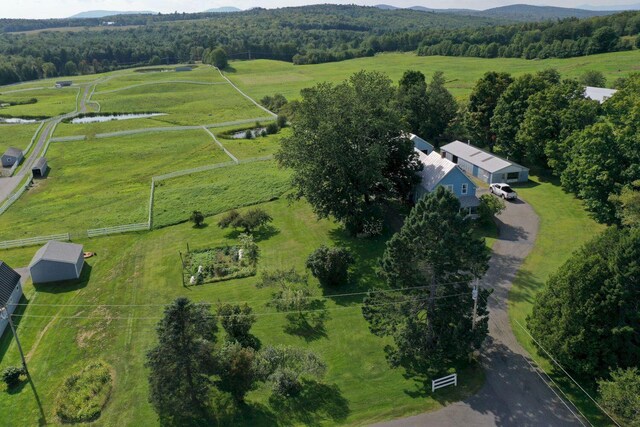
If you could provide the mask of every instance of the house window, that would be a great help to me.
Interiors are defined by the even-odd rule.
[[[511,172],[507,174],[506,179],[509,180],[518,180],[519,178],[519,172]]]
[[[453,185],[449,184],[445,185],[443,185],[444,188],[452,192],[453,192]]]
[[[461,193],[462,195],[466,195],[468,192],[468,184],[464,183],[463,183],[461,187]]]

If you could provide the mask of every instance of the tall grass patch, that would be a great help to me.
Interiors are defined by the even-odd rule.
[[[63,423],[73,423],[94,421],[99,417],[109,397],[113,384],[113,377],[111,373],[111,367],[103,361],[95,361],[87,365],[78,373],[74,373],[65,380],[59,392],[56,402],[56,414]]]

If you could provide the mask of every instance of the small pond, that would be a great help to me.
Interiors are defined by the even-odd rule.
[[[231,138],[236,139],[242,139],[246,138],[246,134],[249,130],[252,134],[252,138],[256,138],[260,136],[263,130],[266,130],[266,127],[262,127],[258,128],[239,131],[228,136]]]
[[[39,121],[35,119],[11,118],[0,118],[0,123],[15,124],[31,124],[36,123]]]
[[[90,116],[78,118],[74,118],[71,122],[73,124],[84,124],[91,123],[106,122],[116,120],[121,120],[136,119],[147,118],[166,115],[165,113],[149,113],[147,114],[114,114],[110,115]]]

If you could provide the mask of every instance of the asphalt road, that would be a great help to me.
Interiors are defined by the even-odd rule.
[[[537,235],[539,220],[530,205],[519,200],[515,202],[507,202],[507,209],[498,217],[499,239],[495,242],[489,269],[482,282],[482,286],[493,288],[494,292],[488,300],[490,315],[489,331],[490,335],[481,353],[481,362],[486,372],[486,382],[478,393],[463,401],[452,404],[438,411],[376,424],[377,427],[438,426],[565,426],[582,425],[582,421],[575,416],[576,411],[571,404],[559,398],[546,382],[545,374],[535,369],[529,355],[518,343],[510,326],[507,309],[507,298],[509,289],[522,262],[531,250]]]

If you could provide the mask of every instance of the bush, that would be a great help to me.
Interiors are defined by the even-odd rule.
[[[277,124],[272,122],[273,123],[269,123],[266,127],[266,130],[267,134],[275,134],[278,132],[279,128]]]
[[[96,361],[89,364],[78,373],[74,373],[65,380],[60,390],[56,400],[56,413],[62,422],[70,422],[75,423],[92,421],[98,418],[109,397],[112,386],[112,380],[111,369],[109,365],[102,361]]]
[[[346,282],[348,277],[348,269],[355,261],[352,255],[347,249],[338,247],[333,248],[329,248],[323,245],[310,254],[306,263],[306,267],[311,271],[312,275],[318,279],[322,285],[336,286]]]
[[[193,214],[190,217],[190,221],[194,223],[196,227],[200,227],[204,222],[205,217],[203,213],[199,211],[195,210],[191,213]]]
[[[259,208],[251,209],[242,214],[235,210],[230,211],[222,217],[218,223],[219,228],[226,228],[231,227],[243,229],[244,233],[251,234],[253,230],[263,226],[272,221],[272,217],[265,211]]]
[[[626,370],[620,369],[612,372],[610,381],[603,380],[599,381],[600,400],[603,407],[612,412],[619,421],[628,426],[640,426],[640,371],[636,368],[631,368]]]
[[[247,130],[245,133],[245,139],[249,139],[249,140],[253,138],[253,134],[252,130]]]
[[[296,373],[288,369],[283,369],[275,372],[270,378],[272,386],[272,391],[274,395],[285,397],[296,396],[302,391],[302,385],[300,382]]]
[[[279,128],[285,128],[287,125],[287,117],[283,115],[279,115],[278,114],[276,123],[278,127]]]
[[[8,389],[15,387],[20,383],[20,376],[25,374],[23,367],[13,366],[9,366],[3,370],[1,375],[2,381],[6,383]]]
[[[504,201],[496,197],[494,197],[488,194],[485,194],[479,197],[480,203],[478,208],[478,212],[481,222],[487,224],[492,222],[495,216],[499,215],[506,208]]]

